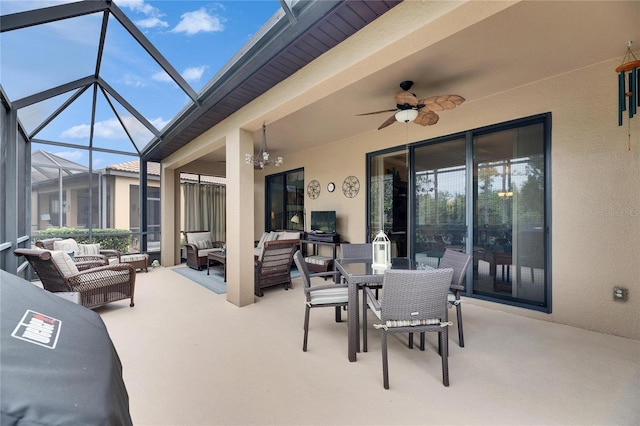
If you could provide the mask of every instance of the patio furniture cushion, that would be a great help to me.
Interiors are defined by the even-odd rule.
[[[313,256],[309,256],[304,259],[306,263],[310,263],[311,264],[324,266],[326,263],[330,262],[334,259],[326,256],[322,256],[317,255]]]
[[[79,249],[79,253],[77,254],[84,255],[96,255],[100,254],[100,244],[98,243],[96,244],[78,244]]]
[[[207,241],[211,242],[211,235],[209,231],[192,232],[188,231],[190,232],[185,232],[187,243],[195,244],[199,241],[204,241],[209,240]]]
[[[259,259],[262,257],[263,248],[265,243],[269,241],[284,240],[300,240],[300,232],[296,231],[272,231],[270,232],[264,232],[259,240],[257,245],[254,249],[254,256]]]
[[[348,300],[348,288],[344,287],[339,287],[335,286],[338,288],[324,288],[320,290],[314,291],[310,291],[310,299],[309,303],[312,305],[335,304],[346,304]]]
[[[148,272],[149,259],[149,255],[145,253],[135,253],[131,254],[121,255],[121,259],[120,259],[122,263],[127,263],[131,265],[136,269],[145,270],[143,271]]]
[[[59,240],[53,242],[53,250],[60,251],[72,251],[76,254],[80,254],[80,248],[77,242],[73,239],[69,238],[70,239]]]
[[[197,240],[194,242],[198,248],[199,249],[211,249],[212,247],[212,242],[208,239],[204,239],[202,240]]]
[[[59,250],[61,251],[54,250],[50,251],[52,260],[56,265],[62,274],[63,276],[67,277],[73,275],[78,274],[79,271],[73,260],[66,251]]]

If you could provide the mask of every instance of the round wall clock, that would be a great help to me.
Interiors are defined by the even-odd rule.
[[[348,176],[344,181],[342,187],[343,192],[346,197],[350,198],[354,198],[358,193],[360,188],[360,184],[358,179],[354,176]]]
[[[335,184],[332,182],[330,182],[327,186],[328,193],[329,192],[334,192],[335,188]]]
[[[317,180],[313,180],[311,181],[310,181],[307,187],[307,195],[308,195],[310,199],[317,199],[320,193],[320,185],[318,181]]]

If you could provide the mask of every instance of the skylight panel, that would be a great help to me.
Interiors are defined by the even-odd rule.
[[[94,74],[95,72],[101,20],[99,14],[93,14],[0,33],[0,68],[2,72],[2,85],[11,100],[16,100]]]

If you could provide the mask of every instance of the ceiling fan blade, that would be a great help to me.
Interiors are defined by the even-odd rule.
[[[396,122],[395,114],[391,116],[377,128],[380,130]]]
[[[458,105],[462,104],[465,100],[464,98],[458,95],[442,95],[440,96],[435,96],[424,99],[419,101],[420,104],[424,104],[427,108],[433,111],[442,111],[455,108]]]
[[[397,110],[397,108],[393,108],[395,109],[389,109],[378,111],[365,113],[355,115],[357,116],[364,116],[377,114],[389,112],[393,112]]]
[[[439,117],[435,112],[428,110],[426,107],[418,110],[418,115],[414,121],[414,123],[424,126],[433,125],[437,123],[439,119]]]
[[[395,101],[397,105],[406,105],[415,106],[419,103],[415,95],[407,91],[398,91],[394,96]]]

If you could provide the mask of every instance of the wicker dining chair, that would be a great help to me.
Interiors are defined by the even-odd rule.
[[[364,288],[368,305],[380,320],[380,324],[375,325],[381,332],[381,338],[384,388],[389,390],[388,358],[387,339],[389,333],[437,332],[439,337],[439,349],[442,365],[442,378],[444,386],[449,386],[448,361],[448,319],[447,297],[453,273],[451,268],[445,269],[421,270],[387,270],[384,275],[382,300],[378,299],[370,288]]]
[[[447,249],[440,261],[438,268],[451,268],[454,270],[450,288],[450,292],[448,297],[449,307],[456,306],[457,327],[458,329],[459,347],[464,347],[463,323],[462,316],[460,295],[465,289],[467,271],[472,261],[472,256],[462,252],[449,249]]]
[[[130,298],[130,306],[134,307],[134,295],[136,272],[131,264],[123,263],[96,267],[80,271],[67,253],[60,251],[37,250],[27,249],[16,249],[13,253],[17,256],[24,256],[38,275],[44,289],[53,293],[60,292],[79,293],[82,306],[92,308],[116,301]]]
[[[459,346],[464,348],[464,343],[463,322],[461,308],[461,301],[460,297],[466,286],[466,274],[473,257],[465,253],[447,248],[444,254],[440,261],[438,268],[452,268],[454,272],[448,296],[448,308],[456,307],[456,315],[458,332]],[[420,349],[424,351],[425,345],[425,335],[421,332],[420,339]],[[409,347],[413,347],[413,337],[411,333],[409,336]]]
[[[298,250],[294,255],[294,260],[304,284],[304,291],[306,297],[304,327],[303,351],[307,351],[308,332],[309,326],[310,309],[320,307],[334,307],[337,309],[336,318],[336,322],[339,322],[339,309],[348,305],[348,286],[345,284],[335,284],[311,285],[311,277],[319,277],[336,276],[339,272],[323,272],[310,274],[302,253]]]

